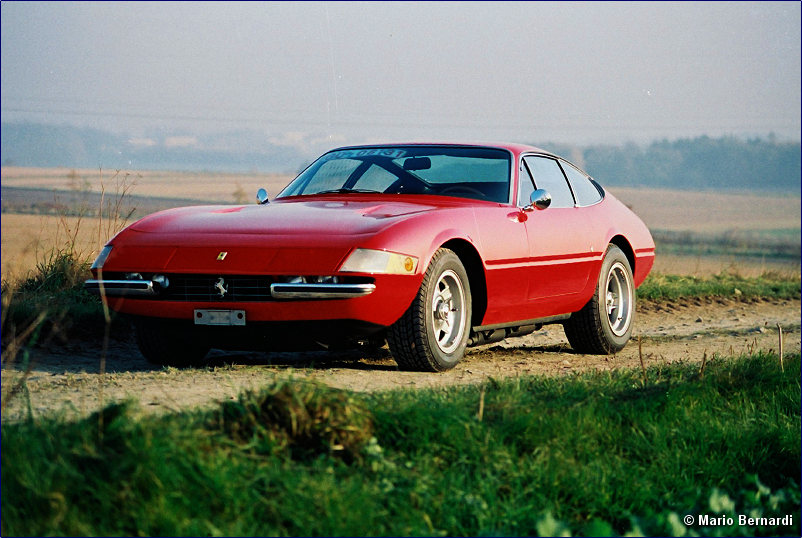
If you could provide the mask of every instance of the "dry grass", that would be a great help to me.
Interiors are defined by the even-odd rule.
[[[2,278],[10,281],[24,278],[29,271],[33,270],[41,256],[55,247],[61,247],[68,239],[65,227],[72,231],[77,230],[76,243],[76,253],[86,253],[86,258],[93,258],[108,238],[103,238],[101,243],[98,243],[98,231],[99,218],[62,217],[49,215],[29,215],[3,214],[0,218],[2,241]]]

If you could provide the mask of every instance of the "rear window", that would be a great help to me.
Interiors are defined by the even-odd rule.
[[[566,161],[559,161],[569,181],[575,197],[578,206],[585,206],[592,205],[598,202],[602,199],[602,195],[593,183],[588,176]]]

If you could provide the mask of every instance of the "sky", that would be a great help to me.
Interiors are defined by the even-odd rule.
[[[613,144],[711,135],[766,136],[771,133],[784,140],[800,140],[800,2],[633,3],[629,2],[322,2],[179,2],[1,2],[2,41],[2,120],[77,125],[139,135],[155,132],[190,135],[213,132],[256,131],[275,138],[318,145],[407,140],[496,140],[590,144]]]

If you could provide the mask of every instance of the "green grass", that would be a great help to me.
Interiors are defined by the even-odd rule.
[[[30,330],[35,337],[29,343],[45,341],[54,338],[68,339],[81,334],[103,335],[105,317],[101,301],[83,289],[83,282],[92,275],[89,271],[90,262],[80,258],[72,251],[58,250],[38,263],[34,273],[21,282],[2,282],[3,329],[2,341],[4,349],[20,334]]]
[[[682,298],[711,297],[800,299],[800,276],[791,276],[768,272],[758,277],[746,277],[728,272],[723,272],[710,277],[700,277],[651,273],[637,291],[638,298],[650,300],[670,300]]]
[[[560,378],[527,377],[457,388],[358,395],[309,383],[281,382],[222,405],[216,410],[154,417],[137,414],[134,404],[116,405],[78,422],[53,419],[2,425],[2,535],[564,535],[603,535],[633,533],[656,535],[800,535],[800,355],[786,355],[783,370],[776,355],[761,354],[734,359],[713,358],[701,373],[698,365],[682,364],[649,368],[644,382],[642,371],[595,372]],[[681,519],[687,514],[794,516],[792,526],[685,528]]]

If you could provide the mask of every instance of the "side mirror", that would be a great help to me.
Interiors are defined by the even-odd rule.
[[[267,191],[263,188],[260,188],[257,192],[256,197],[257,203],[261,205],[269,203],[268,195]]]
[[[552,201],[551,196],[547,190],[543,189],[535,189],[530,196],[530,204],[523,208],[524,211],[532,211],[535,209],[542,210],[548,208]]]

